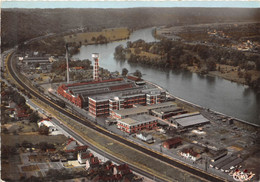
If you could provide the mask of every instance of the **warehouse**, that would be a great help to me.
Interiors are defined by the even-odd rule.
[[[28,64],[38,63],[41,64],[49,64],[51,62],[49,58],[50,57],[27,57],[29,58],[24,58],[22,61],[23,63]]]
[[[134,115],[150,114],[152,109],[166,108],[173,107],[171,106],[176,106],[176,104],[172,102],[162,102],[164,103],[153,104],[155,105],[140,106],[129,109],[119,110],[114,110],[112,111],[110,116],[115,119],[122,119],[130,117]]]
[[[175,124],[177,128],[184,128],[196,126],[205,124],[209,123],[209,120],[207,119],[198,112],[194,112],[196,113],[183,114],[171,117],[170,121]]]
[[[221,170],[227,172],[229,172],[231,168],[233,168],[239,164],[243,161],[241,158],[236,158],[236,159],[222,167]]]
[[[174,106],[169,107],[167,108],[163,108],[155,109],[151,110],[151,114],[154,116],[159,117],[163,119],[168,118],[172,116],[176,116],[175,115],[187,113],[188,112],[181,109],[183,108],[180,108],[174,105]]]
[[[220,169],[226,165],[233,161],[238,157],[235,156],[231,156],[225,160],[221,162],[216,165],[215,166],[216,169]]]
[[[142,130],[147,129],[153,129],[157,127],[157,122],[158,124],[157,118],[146,114],[142,114],[144,115],[140,115],[132,116],[128,118],[118,120],[117,124],[117,128],[121,130],[130,134],[135,133]]]
[[[228,154],[219,159],[213,162],[211,159],[210,166],[210,167],[215,168],[216,166],[229,158],[231,158],[229,157],[232,155]]]

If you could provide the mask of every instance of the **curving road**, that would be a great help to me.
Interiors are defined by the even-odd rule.
[[[118,136],[111,133],[110,132],[95,126],[94,124],[89,121],[85,119],[80,118],[77,116],[72,114],[67,111],[46,98],[40,94],[36,92],[29,87],[22,81],[20,80],[14,72],[12,68],[11,63],[13,59],[14,52],[8,57],[7,64],[8,70],[13,78],[14,79],[25,89],[31,94],[43,102],[49,105],[61,113],[92,129],[93,129],[115,140],[144,153],[145,154],[160,160],[168,164],[188,172],[193,175],[205,180],[213,182],[220,182],[224,181],[224,180],[218,177],[200,170],[184,164],[178,162],[173,159],[168,158],[148,149],[138,145]],[[137,172],[144,175],[146,177],[148,173],[144,172],[140,172],[140,169],[136,170],[137,168],[133,170]],[[153,177],[153,175],[149,174],[149,178]]]

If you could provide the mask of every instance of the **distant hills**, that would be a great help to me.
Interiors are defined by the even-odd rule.
[[[122,27],[127,27],[131,29],[137,29],[147,27],[165,25],[174,25],[197,24],[223,22],[235,22],[256,21],[260,21],[260,9],[250,8],[131,8],[127,9],[2,9],[2,18],[1,22],[2,32],[2,48],[6,49],[31,38],[51,33],[63,32],[69,29],[81,27],[86,27],[88,31],[95,31],[103,28]]]

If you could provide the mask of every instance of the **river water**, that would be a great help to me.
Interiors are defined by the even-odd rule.
[[[134,41],[140,39],[150,42],[156,41],[152,35],[152,28],[145,29],[139,30],[133,32],[128,40],[125,40],[111,43],[104,45],[90,45],[81,47],[79,54],[75,55],[74,58],[84,59],[88,59],[92,60],[91,54],[96,52],[100,54],[100,66],[111,71],[117,71],[121,72],[123,68],[127,68],[131,74],[137,69],[141,71],[144,79],[155,83],[166,89],[173,95],[206,108],[209,108],[214,110],[255,124],[260,125],[260,94],[251,89],[246,86],[217,77],[207,76],[203,76],[196,73],[191,73],[187,71],[176,71],[168,70],[168,71],[147,67],[140,65],[131,65],[126,62],[128,61],[123,62],[115,60],[113,55],[114,53],[115,47],[121,44],[126,47],[126,41]]]

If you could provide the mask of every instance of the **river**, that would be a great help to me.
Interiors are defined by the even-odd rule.
[[[111,71],[117,71],[121,72],[123,68],[127,68],[131,74],[137,69],[141,71],[144,79],[155,83],[166,89],[175,96],[196,104],[237,118],[246,121],[260,125],[260,94],[244,85],[232,82],[218,77],[204,76],[186,71],[175,71],[170,70],[168,71],[137,65],[130,65],[127,61],[123,62],[115,60],[113,55],[114,53],[115,47],[121,44],[126,47],[126,41],[134,41],[139,39],[143,39],[147,42],[152,42],[157,40],[152,35],[152,28],[145,29],[139,30],[133,32],[128,40],[119,41],[102,45],[95,45],[81,46],[79,54],[72,57],[82,59],[88,59],[92,60],[91,54],[96,52],[100,54],[100,66]]]

